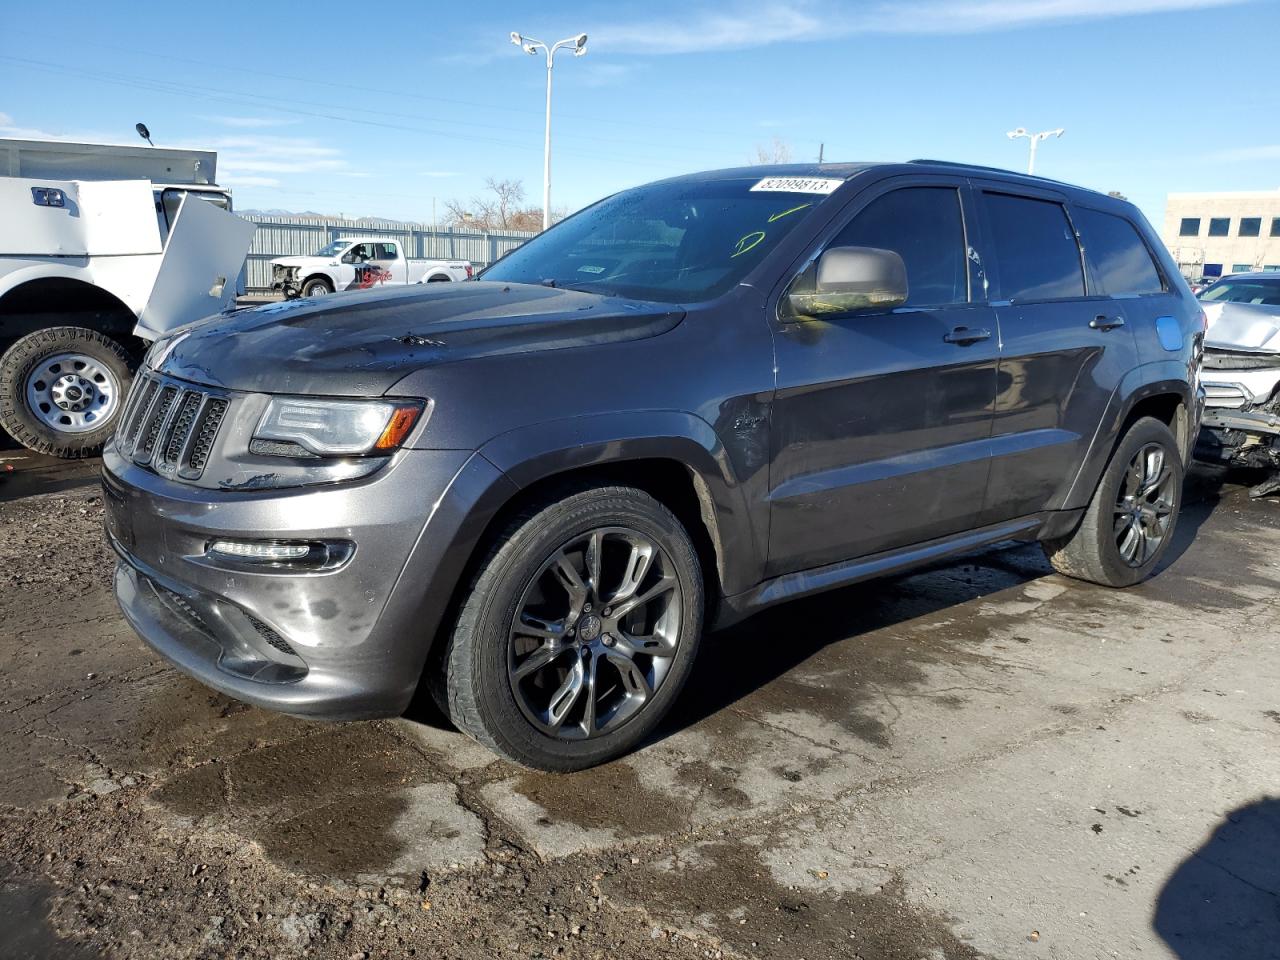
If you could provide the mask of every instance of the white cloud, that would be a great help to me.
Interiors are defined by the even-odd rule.
[[[310,138],[252,134],[237,134],[213,138],[198,144],[192,142],[191,147],[213,149],[219,153],[220,179],[266,174],[348,173],[348,164],[339,151]]]
[[[1212,153],[1206,159],[1212,162],[1226,162],[1268,160],[1280,160],[1280,144],[1270,144],[1254,146],[1233,148]]]
[[[3,112],[0,112],[0,128],[6,128],[13,125],[13,120],[11,116]]]
[[[986,32],[1054,22],[1095,19],[1232,5],[1246,0],[897,0],[876,0],[853,9],[822,0],[771,0],[763,3],[739,3],[728,8],[646,21],[631,21],[597,26],[591,30],[592,45],[608,49],[611,53],[666,54],[751,49],[782,43],[827,40],[859,34],[938,34]]]
[[[249,129],[258,129],[294,125],[302,122],[300,118],[283,118],[252,116],[236,116],[214,115],[201,118],[226,127]]]
[[[616,63],[596,61],[591,61],[589,57],[587,62],[579,72],[584,85],[590,87],[602,87],[618,83],[629,78],[635,73],[637,68],[636,64]]]
[[[277,178],[248,175],[227,174],[219,176],[220,185],[232,187],[277,187],[281,185],[281,181]]]

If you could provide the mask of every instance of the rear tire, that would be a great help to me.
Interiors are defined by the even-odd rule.
[[[18,340],[0,358],[0,424],[17,442],[34,451],[70,460],[97,455],[116,428],[131,380],[134,361],[122,345],[98,331],[76,326],[60,326],[38,330]]]
[[[507,759],[536,769],[564,772],[597,765],[625,753],[648,736],[665,715],[685,684],[699,645],[703,607],[703,584],[700,565],[689,535],[674,515],[648,493],[627,486],[571,488],[553,499],[541,500],[516,516],[498,536],[470,585],[438,666],[428,677],[438,705],[459,729]],[[536,634],[521,632],[536,622]]]
[[[1070,536],[1042,542],[1046,556],[1059,574],[1111,587],[1129,587],[1150,577],[1171,543],[1181,506],[1184,471],[1181,451],[1168,425],[1147,416],[1135,422],[1120,441],[1076,530]]]

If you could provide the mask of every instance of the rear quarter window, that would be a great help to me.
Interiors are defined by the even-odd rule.
[[[1114,296],[1152,294],[1164,292],[1164,283],[1148,249],[1137,230],[1129,221],[1121,217],[1085,208],[1074,208],[1073,214],[1083,242],[1085,253],[1093,268],[1103,293]]]
[[[997,262],[1002,299],[1018,302],[1081,297],[1085,294],[1083,271],[1079,248],[1074,231],[1062,205],[1058,202],[986,192],[983,198]]]

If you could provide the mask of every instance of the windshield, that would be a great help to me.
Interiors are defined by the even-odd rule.
[[[336,256],[347,247],[351,244],[351,240],[336,240],[317,251],[314,255],[319,257]]]
[[[1228,302],[1280,306],[1280,277],[1274,281],[1262,279],[1219,281],[1201,293],[1200,299],[1207,302]]]
[[[667,182],[641,187],[606,198],[513,251],[482,274],[484,280],[555,285],[605,294],[675,303],[696,302],[715,298],[734,286],[843,181],[834,179],[769,177],[762,179]]]

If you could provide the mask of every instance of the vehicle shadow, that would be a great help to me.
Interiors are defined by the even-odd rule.
[[[1280,798],[1269,797],[1229,812],[1205,842],[1184,860],[1165,883],[1157,901],[1152,922],[1153,929],[1179,960],[1275,960],[1280,957]]]
[[[977,601],[1001,591],[1012,590],[1055,573],[1037,543],[1008,543],[947,559],[895,576],[887,576],[769,608],[738,624],[706,635],[684,692],[647,743],[659,742],[716,714],[779,679],[834,643],[852,641],[951,608]],[[1158,578],[1184,555],[1219,502],[1225,475],[1197,470],[1189,474],[1183,509],[1170,546],[1157,571]],[[405,716],[412,721],[450,728],[450,724],[436,706],[423,683]],[[924,677],[904,662],[898,679],[908,683]],[[854,693],[846,690],[850,702],[841,706],[841,713],[856,714]]]

